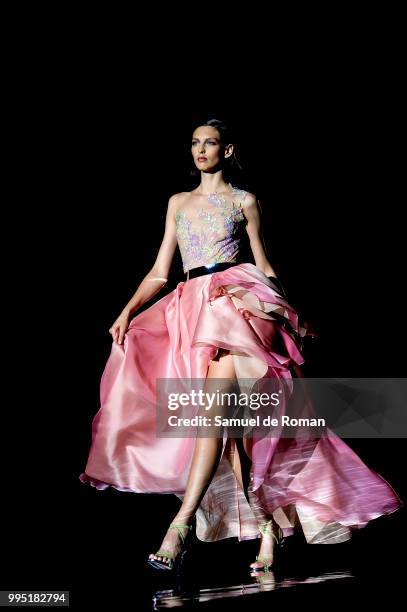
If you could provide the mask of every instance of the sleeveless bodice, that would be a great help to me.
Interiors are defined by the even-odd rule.
[[[177,239],[182,259],[184,272],[200,266],[208,266],[223,262],[234,262],[238,260],[241,236],[246,221],[243,211],[242,204],[247,192],[229,185],[232,193],[226,195],[213,193],[207,196],[207,200],[203,206],[188,206],[181,209],[175,214]]]

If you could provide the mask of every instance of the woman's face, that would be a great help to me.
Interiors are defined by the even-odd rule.
[[[191,150],[195,165],[199,170],[207,172],[218,170],[224,159],[232,154],[233,150],[233,145],[224,146],[221,142],[220,135],[216,128],[209,126],[200,126],[193,132]]]

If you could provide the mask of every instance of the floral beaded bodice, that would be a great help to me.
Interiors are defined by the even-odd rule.
[[[238,258],[241,235],[245,222],[242,205],[247,192],[236,188],[229,184],[231,191],[230,195],[222,195],[214,193],[208,195],[204,206],[190,206],[181,209],[175,214],[177,239],[182,259],[184,272],[200,266],[208,266],[223,262],[235,262]]]

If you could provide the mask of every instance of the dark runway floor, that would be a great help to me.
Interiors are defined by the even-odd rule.
[[[77,573],[71,595],[72,606],[109,605],[119,610],[144,610],[176,608],[207,610],[250,610],[271,610],[276,603],[287,605],[299,602],[305,605],[331,604],[335,602],[350,605],[358,599],[368,603],[383,597],[394,597],[396,589],[402,585],[401,570],[397,557],[403,550],[403,510],[387,517],[377,519],[361,530],[354,532],[352,540],[341,544],[329,545],[307,545],[300,536],[289,536],[282,548],[276,551],[274,570],[270,574],[251,577],[248,567],[257,554],[258,541],[238,542],[232,539],[213,543],[204,543],[194,539],[186,555],[179,575],[155,571],[146,564],[148,553],[155,550],[163,528],[158,527],[154,535],[151,531],[152,522],[135,523],[131,534],[126,534],[129,517],[125,515],[125,522],[116,526],[108,538],[95,538],[94,545],[88,548],[83,544],[83,554],[75,569]]]
[[[3,523],[1,589],[30,590],[64,590],[70,592],[70,609],[87,610],[147,611],[155,609],[176,608],[207,610],[272,610],[275,605],[302,605],[327,608],[335,604],[355,607],[356,600],[368,605],[384,599],[391,600],[404,591],[405,507],[390,515],[373,520],[364,528],[353,532],[352,540],[341,544],[326,545],[306,544],[300,533],[285,539],[284,546],[276,551],[272,574],[255,578],[250,576],[249,566],[258,553],[259,540],[240,542],[233,538],[211,543],[201,542],[193,536],[179,577],[163,572],[156,573],[147,563],[148,555],[159,548],[167,527],[179,506],[176,496],[131,494],[110,490],[100,492],[77,481],[72,482],[72,488],[61,488],[57,491],[46,482],[41,490],[28,484],[8,497],[8,513]],[[393,444],[393,460],[401,464],[402,445]],[[395,482],[397,490],[403,493],[402,478]]]
[[[261,608],[271,603],[270,593],[283,589],[293,587],[297,588],[296,594],[309,595],[308,591],[303,590],[304,586],[314,585],[330,582],[331,592],[336,588],[343,588],[352,585],[348,579],[356,580],[349,570],[339,572],[329,572],[319,575],[302,576],[296,577],[295,576],[277,579],[274,573],[263,574],[251,580],[247,580],[235,585],[196,589],[190,589],[186,586],[179,585],[174,588],[154,592],[152,599],[152,608],[155,610],[176,608],[183,607],[187,609],[200,604],[202,609],[227,607],[232,605],[236,609],[243,609],[253,604]]]

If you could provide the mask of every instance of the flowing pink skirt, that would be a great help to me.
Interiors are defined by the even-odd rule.
[[[288,390],[293,376],[301,376],[300,365],[305,362],[300,351],[301,339],[307,332],[295,311],[278,292],[271,281],[252,263],[234,265],[223,271],[180,282],[173,291],[133,318],[121,346],[114,343],[101,382],[101,406],[93,421],[91,447],[85,471],[79,478],[101,490],[111,486],[121,491],[141,493],[172,493],[183,499],[195,443],[195,437],[167,438],[156,435],[156,378],[205,379],[210,362],[221,348],[229,350],[233,357],[237,380],[272,378],[284,382]],[[352,529],[364,526],[372,519],[396,511],[402,503],[388,482],[366,465],[338,436],[330,430],[319,439],[297,440],[275,437],[252,438],[250,445],[251,486],[264,511],[272,516],[284,531],[300,526],[308,543],[332,543],[348,540]],[[243,540],[259,536],[257,521],[242,489],[241,466],[235,440],[224,439],[223,452],[218,468],[197,512],[197,537],[206,542],[235,536]]]

